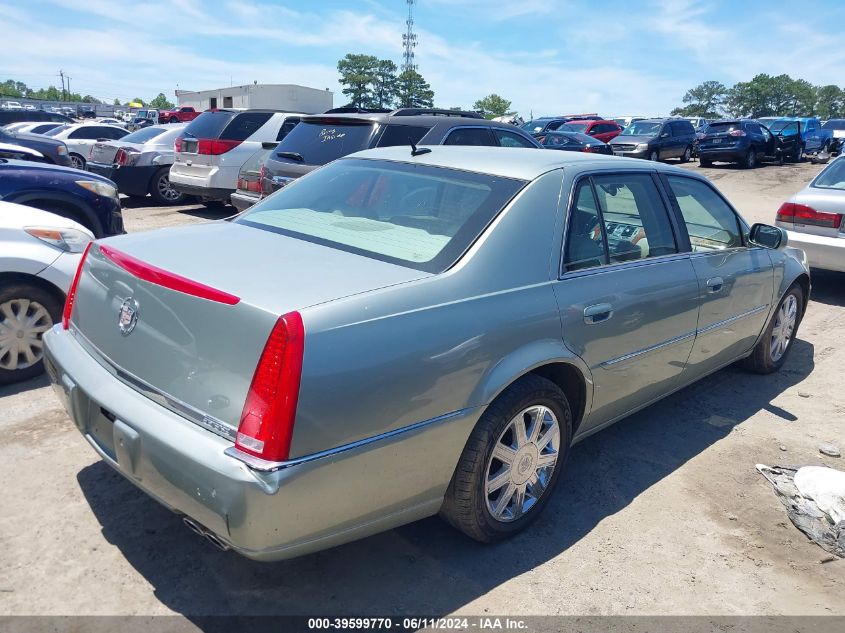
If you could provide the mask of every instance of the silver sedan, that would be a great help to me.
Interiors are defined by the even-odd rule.
[[[630,159],[528,149],[436,146],[383,148],[344,157],[294,182],[229,221],[109,238],[91,246],[73,284],[64,321],[45,336],[47,365],[57,393],[79,430],[106,462],[214,543],[260,560],[281,559],[319,550],[438,513],[473,539],[489,543],[513,535],[535,520],[550,498],[572,444],[736,360],[758,373],[776,372],[786,361],[808,302],[810,281],[802,252],[787,247],[784,230],[760,224],[750,228],[707,179],[679,168]]]
[[[805,187],[781,206],[776,215],[776,225],[788,229],[790,243],[805,251],[811,266],[822,269],[845,272],[845,156],[840,156],[828,165]]]

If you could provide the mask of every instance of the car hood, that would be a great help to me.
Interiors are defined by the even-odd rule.
[[[611,144],[633,144],[646,143],[656,138],[655,136],[641,135],[620,135],[608,142]]]
[[[50,164],[15,160],[8,160],[5,164],[19,168],[23,168],[29,170],[54,174],[61,174],[69,176],[73,176],[79,179],[100,181],[109,184],[113,185],[112,181],[107,178],[98,175],[92,172],[82,171],[78,169]]]
[[[31,207],[14,203],[0,201],[0,228],[7,229],[22,229],[26,227],[72,228],[90,235],[90,231],[76,222],[58,215]]]
[[[24,133],[17,133],[15,137],[14,143],[37,149],[44,148],[49,148],[55,151],[55,148],[65,144],[63,141],[38,134]]]

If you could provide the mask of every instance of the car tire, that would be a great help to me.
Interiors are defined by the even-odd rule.
[[[57,295],[41,287],[25,283],[14,283],[0,287],[0,384],[7,384],[33,378],[44,372],[42,339],[43,333],[61,320],[63,305]],[[15,348],[4,352],[10,342],[15,344]],[[19,338],[21,331],[23,336]]]
[[[681,163],[685,163],[689,162],[692,156],[692,150],[690,146],[687,146],[685,150],[683,155],[679,158]]]
[[[712,161],[705,159],[701,159],[700,157],[699,162],[699,167],[705,167],[707,168],[712,167]]]
[[[653,162],[658,162],[659,160],[659,153],[655,150],[653,150],[649,155],[649,160]]]
[[[793,157],[794,162],[798,163],[802,162],[805,149],[803,144],[799,144]]]
[[[168,166],[157,170],[151,179],[149,189],[150,195],[155,202],[160,205],[176,205],[184,203],[188,196],[181,192],[176,191],[170,183],[169,178],[170,167]]]
[[[85,170],[86,160],[80,155],[76,153],[70,153],[69,158],[71,162],[71,167],[81,170]]]
[[[572,420],[570,406],[562,390],[550,380],[534,375],[526,375],[510,386],[488,406],[467,441],[447,490],[440,514],[451,525],[477,541],[491,543],[511,536],[526,528],[539,516],[549,499],[568,455],[572,437]],[[496,455],[512,458],[511,467]],[[525,433],[518,437],[519,424]],[[542,466],[553,457],[551,465]]]
[[[742,167],[746,169],[752,169],[756,167],[757,159],[757,153],[755,148],[751,147],[747,152],[741,164]]]
[[[742,365],[747,369],[758,374],[767,374],[775,372],[783,365],[796,337],[803,314],[803,307],[805,300],[804,294],[800,285],[794,283],[787,291],[779,303],[760,339],[749,356],[742,360]]]
[[[179,123],[179,119],[176,117],[172,117],[169,119],[169,123],[173,124],[174,123]]]

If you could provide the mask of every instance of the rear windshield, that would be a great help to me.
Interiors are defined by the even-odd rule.
[[[431,273],[442,272],[458,259],[514,195],[525,185],[524,181],[431,166],[361,159],[345,159],[319,169],[287,186],[236,218],[235,222]]]
[[[813,187],[822,188],[841,189],[845,189],[845,159],[839,158],[825,168],[812,184]]]
[[[236,112],[222,110],[224,111],[206,111],[192,121],[185,129],[185,134],[200,139],[217,139],[226,127],[237,114]]]
[[[291,152],[302,156],[302,161],[277,156],[273,159],[289,162],[299,162],[310,165],[322,165],[349,154],[368,148],[377,127],[376,123],[354,124],[344,123],[342,124],[302,121],[283,139],[277,148],[277,152]]]
[[[70,127],[71,126],[67,124],[63,124],[56,127],[42,134],[45,136],[57,136],[57,135]]]
[[[584,123],[567,123],[558,128],[559,131],[581,133],[585,132],[588,128],[590,124]]]
[[[153,127],[148,127],[136,131],[125,136],[120,140],[132,143],[144,143],[149,140],[165,133],[169,130]]]
[[[719,122],[715,123],[710,123],[707,129],[707,134],[724,134],[741,129],[741,123],[737,122]],[[776,129],[773,124],[770,129]]]

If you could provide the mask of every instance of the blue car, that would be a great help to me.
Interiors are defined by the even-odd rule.
[[[123,221],[117,188],[113,182],[95,174],[71,168],[39,163],[8,159],[0,159],[0,200],[31,206],[74,220],[87,228],[98,238],[116,235],[124,233]]]

